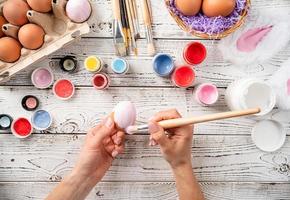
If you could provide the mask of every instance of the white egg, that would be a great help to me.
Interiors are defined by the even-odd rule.
[[[66,11],[67,15],[71,20],[72,21],[78,23],[82,23],[86,21],[87,21],[91,14],[92,10],[91,6],[88,0],[69,0],[67,3],[66,7]]]
[[[119,102],[114,109],[114,120],[118,127],[122,129],[126,129],[126,128],[135,124],[136,118],[136,109],[133,103],[129,101],[121,101],[123,102]]]

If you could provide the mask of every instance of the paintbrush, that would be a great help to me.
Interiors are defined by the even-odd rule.
[[[197,117],[183,118],[165,120],[158,122],[159,125],[165,129],[177,128],[182,126],[196,124],[201,123],[218,120],[231,118],[244,116],[256,114],[260,112],[260,108],[256,108],[252,109],[249,109],[237,111],[233,111],[220,113],[206,115]],[[129,134],[141,133],[148,132],[149,126],[148,128],[148,124],[144,124],[146,125],[134,126],[129,126],[125,131]]]
[[[149,55],[151,56],[155,55],[156,51],[155,52],[155,47],[153,42],[152,27],[152,23],[150,11],[148,0],[142,0],[142,2],[143,18],[145,27],[147,42],[148,48],[147,50]]]
[[[127,55],[129,55],[130,49],[129,47],[131,46],[131,34],[129,24],[128,15],[126,5],[126,1],[124,0],[120,0],[121,13],[121,17],[123,25],[123,29],[125,34],[126,41],[126,45]]]
[[[126,44],[125,35],[122,26],[121,16],[120,9],[120,4],[119,0],[114,0],[112,1],[113,7],[114,20],[113,27],[113,31],[114,43],[116,51],[116,54],[119,56],[126,56]]]
[[[131,8],[133,17],[134,28],[135,38],[137,39],[141,38],[140,35],[140,31],[139,20],[138,16],[136,0],[131,0],[130,3]]]
[[[134,34],[135,35],[134,29],[133,16],[132,3],[131,5],[130,0],[125,0],[126,4],[127,11],[129,24],[130,29],[131,33],[132,50],[133,50],[135,56],[139,55],[138,54],[138,51],[136,42],[135,38]]]

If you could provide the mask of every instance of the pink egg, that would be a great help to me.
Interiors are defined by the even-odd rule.
[[[118,127],[122,129],[126,129],[126,128],[135,124],[136,118],[136,109],[133,103],[129,101],[121,101],[123,102],[119,102],[114,109],[114,120]]]
[[[66,13],[67,15],[71,20],[72,21],[76,23],[82,23],[86,21],[87,21],[90,16],[92,11],[91,6],[88,0],[70,0],[67,2],[66,9]]]

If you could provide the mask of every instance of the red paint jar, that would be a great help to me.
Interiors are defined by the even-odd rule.
[[[66,79],[61,79],[57,81],[56,81],[53,87],[53,92],[56,97],[62,100],[67,100],[73,97],[75,93],[75,87],[71,81]]]
[[[19,118],[15,120],[14,120],[11,126],[11,131],[13,135],[19,138],[26,138],[30,136],[32,134],[33,130],[33,129],[32,125],[28,119],[24,118]]]
[[[207,53],[206,47],[201,43],[199,42],[192,42],[188,44],[187,44],[184,49],[183,52],[183,57],[186,63],[192,65],[200,64],[201,63],[205,60]]]
[[[93,85],[95,89],[100,90],[104,90],[108,88],[110,84],[110,79],[107,75],[102,73],[99,73],[95,75],[94,76],[92,80],[92,85]]]
[[[183,88],[187,88],[194,85],[195,80],[195,73],[192,67],[188,66],[184,65],[186,66],[181,66],[176,68],[171,78],[173,83],[178,87]]]

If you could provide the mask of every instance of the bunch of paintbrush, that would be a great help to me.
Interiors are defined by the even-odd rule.
[[[137,56],[138,54],[138,50],[136,41],[140,38],[140,32],[138,15],[137,8],[136,0],[113,0],[114,22],[113,26],[114,44],[116,48],[116,54],[119,56],[124,56],[129,55],[131,51]],[[149,0],[142,0],[142,5],[143,19],[144,21],[149,55],[155,55],[155,48],[153,43],[152,28],[152,15],[151,8]]]
[[[139,27],[138,19],[137,8],[135,0],[113,0],[114,23],[113,26],[114,43],[116,50],[116,54],[120,56],[124,56],[129,55],[131,51],[133,51],[135,55],[138,55],[136,40],[140,38]]]

